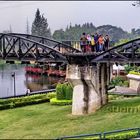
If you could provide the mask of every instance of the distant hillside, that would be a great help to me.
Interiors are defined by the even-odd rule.
[[[75,26],[71,26],[71,25],[64,30],[63,29],[57,30],[53,33],[53,38],[57,40],[79,40],[81,35],[83,32],[91,34],[91,33],[95,33],[96,32],[100,34],[106,35],[107,33],[110,37],[110,38],[113,42],[117,42],[122,39],[130,39],[135,38],[140,35],[140,29],[132,29],[132,32],[130,33],[127,32],[122,29],[122,28],[110,25],[104,25],[96,27],[91,23],[86,23],[82,25],[78,25],[76,24]]]

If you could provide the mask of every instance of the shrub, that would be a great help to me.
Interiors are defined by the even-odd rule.
[[[73,90],[73,88],[68,84],[66,88],[66,98],[64,99],[68,100],[72,100]]]
[[[65,94],[64,96],[65,93],[63,91],[63,84],[59,84],[61,83],[57,84],[56,89],[57,98],[58,100],[62,100],[65,99]]]
[[[62,99],[66,99],[67,89],[67,84],[63,83],[65,84],[62,84],[62,93],[64,98]]]
[[[140,75],[140,72],[132,71],[130,71],[129,74]]]
[[[62,100],[66,99],[67,100],[71,100],[72,98],[73,89],[72,88],[69,84],[58,84],[56,88],[56,95],[57,93],[56,97],[58,100]]]
[[[112,140],[113,139],[117,140],[118,139],[128,139],[137,137],[138,133],[139,132],[133,131],[129,131],[131,132],[125,132],[115,133],[117,134],[113,133],[115,134],[106,135],[104,139],[103,136],[102,134],[102,139]],[[101,139],[99,137],[95,136],[94,137],[92,136],[85,138],[82,139]]]
[[[47,93],[47,96],[49,99],[56,98],[56,92],[51,92]]]
[[[124,81],[123,84],[124,86],[129,87],[129,82],[128,81]]]
[[[118,76],[116,77],[111,81],[111,85],[117,86],[115,85],[121,85],[121,83],[125,80],[121,77]]]
[[[72,100],[59,100],[56,98],[52,98],[50,101],[51,104],[54,105],[58,105],[62,106],[67,105],[71,105],[72,104]]]
[[[108,136],[106,136],[106,139],[116,139],[114,140],[119,139],[128,139],[133,138],[137,136],[137,132],[123,132],[121,133]]]
[[[4,109],[8,109],[11,108],[24,106],[29,105],[41,103],[45,102],[49,102],[50,100],[50,99],[47,94],[41,94],[37,95],[32,95],[23,97],[19,97],[6,99],[0,99],[0,110]]]
[[[116,100],[119,96],[120,95],[108,95],[108,100]]]
[[[130,65],[125,65],[124,68],[126,72],[127,73],[128,73],[134,69],[134,67]]]
[[[116,77],[115,78],[111,80],[110,85],[111,86],[127,86],[128,88],[129,82],[125,80],[121,77],[118,76]]]

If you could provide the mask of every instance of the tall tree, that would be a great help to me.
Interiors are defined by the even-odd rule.
[[[41,24],[42,28],[41,27],[42,32],[41,30],[42,34],[44,34],[44,36],[49,37],[51,37],[51,32],[49,27],[48,29],[48,25],[47,20],[42,14]]]
[[[49,29],[48,26],[47,20],[42,14],[41,16],[40,12],[38,8],[35,15],[35,18],[32,24],[32,30],[31,28],[32,35],[35,35],[47,37],[51,37],[50,27]]]

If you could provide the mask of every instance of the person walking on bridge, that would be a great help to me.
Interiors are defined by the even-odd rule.
[[[95,52],[95,48],[96,46],[94,38],[94,34],[92,34],[91,37],[91,51],[94,52]]]
[[[96,51],[97,53],[99,50],[99,46],[98,41],[99,37],[98,33],[95,33],[94,38]]]
[[[109,48],[109,42],[110,40],[108,35],[106,35],[105,38],[104,42],[105,50],[106,52]]]
[[[89,34],[87,34],[87,39],[86,52],[91,52],[91,35]]]
[[[104,43],[104,39],[102,33],[99,37],[98,41],[99,45],[99,52],[102,52],[104,48],[103,49],[104,45],[103,47]]]
[[[87,40],[86,33],[83,33],[80,39],[80,44],[82,52],[85,52],[86,50]]]

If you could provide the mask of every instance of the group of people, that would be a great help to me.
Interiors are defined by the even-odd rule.
[[[109,35],[107,35],[103,36],[102,34],[98,35],[98,33],[92,34],[91,35],[89,34],[83,33],[80,39],[80,44],[82,52],[101,52],[105,51],[109,49],[109,44],[110,38],[109,40]]]

